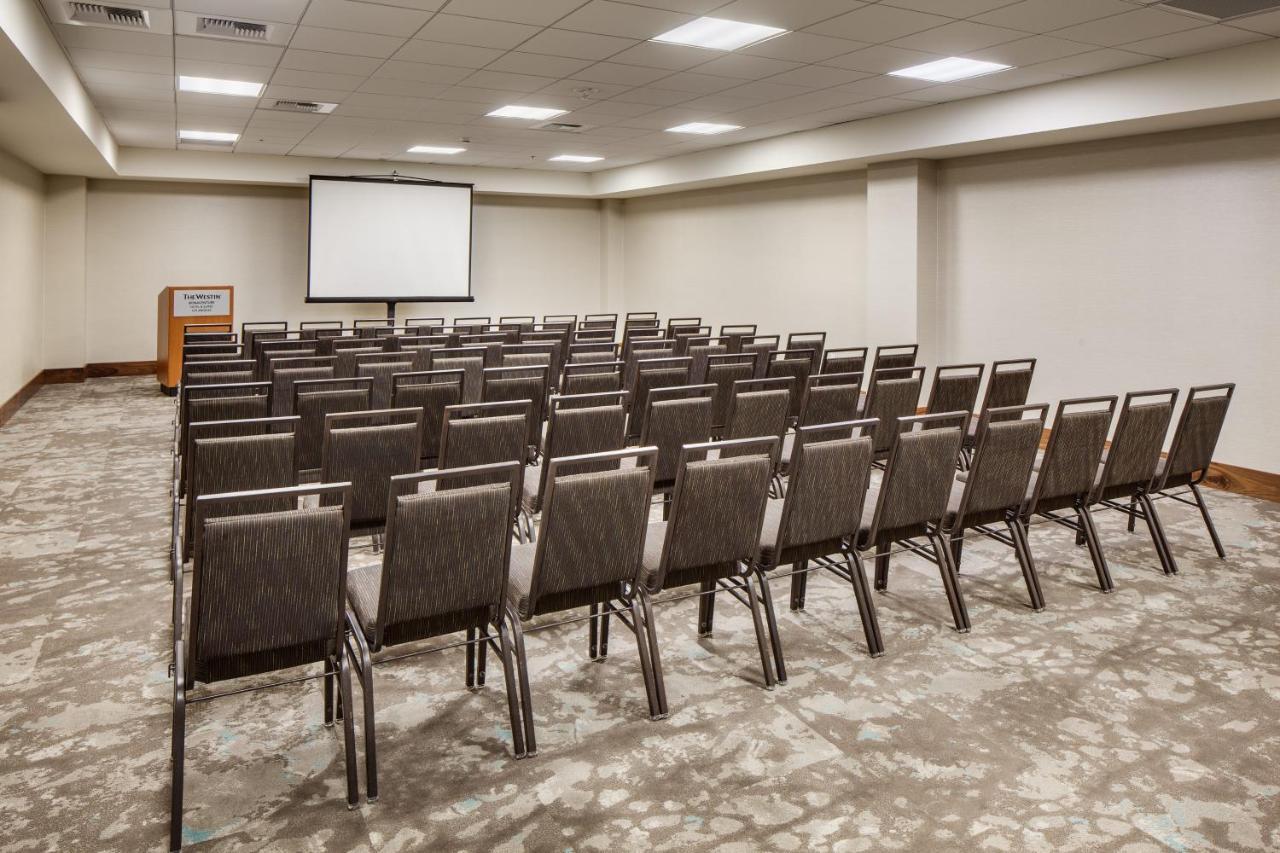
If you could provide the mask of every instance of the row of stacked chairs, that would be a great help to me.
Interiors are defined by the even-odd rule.
[[[524,631],[587,620],[590,658],[605,660],[611,623],[621,623],[635,639],[650,718],[669,714],[654,604],[697,598],[699,636],[712,634],[716,599],[728,594],[750,610],[765,687],[786,682],[786,664],[769,578],[790,577],[790,608],[804,610],[809,574],[827,571],[851,586],[867,650],[875,658],[886,650],[862,557],[874,558],[874,588],[885,591],[893,554],[914,553],[937,566],[955,630],[971,628],[959,573],[965,537],[988,537],[1013,549],[1032,611],[1046,607],[1030,542],[1033,523],[1065,525],[1085,547],[1103,593],[1115,587],[1091,512],[1106,507],[1146,522],[1163,572],[1178,571],[1154,501],[1168,497],[1198,506],[1220,557],[1225,555],[1200,491],[1234,386],[1192,388],[1166,453],[1162,453],[1179,395],[1174,389],[1060,401],[1045,443],[1050,405],[1027,403],[1035,360],[938,367],[920,415],[925,375],[913,347],[880,348],[868,368],[865,348],[824,349],[825,335],[812,332],[782,348],[754,350],[755,326],[724,327],[712,338],[701,323],[658,324],[582,329],[598,317],[556,329],[487,330],[489,323],[371,328],[329,338],[374,342],[392,361],[354,362],[351,377],[281,376],[291,370],[335,369],[336,362],[295,366],[296,348],[278,344],[324,338],[266,338],[246,327],[237,340],[193,340],[192,347],[238,346],[187,361],[175,418],[172,558],[175,651],[172,846],[180,846],[186,704],[223,694],[192,694],[196,686],[323,662],[325,723],[344,722],[349,805],[359,801],[351,676],[361,684],[367,798],[377,800],[378,780],[373,670],[380,663],[463,645],[468,688],[483,686],[489,651],[502,662],[515,757],[538,751]],[[347,570],[352,535],[371,537],[379,563]],[[506,351],[551,330],[563,351]],[[608,349],[573,350],[582,332],[609,331]],[[243,373],[248,361],[249,381],[199,381],[203,373]],[[464,347],[463,335],[517,335]],[[185,567],[191,565],[190,611],[184,610]],[[466,638],[424,647],[424,641],[464,632]]]

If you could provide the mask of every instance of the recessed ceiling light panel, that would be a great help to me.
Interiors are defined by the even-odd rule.
[[[959,57],[951,57],[890,72],[888,75],[944,83],[981,76],[1009,69],[1013,66],[998,63],[976,60]]]
[[[711,17],[701,17],[653,38],[654,41],[725,51],[730,51],[758,43],[788,31],[781,28]]]
[[[691,122],[666,129],[667,132],[697,134],[702,135],[713,135],[741,129],[741,126],[706,122]]]
[[[562,154],[549,158],[549,161],[556,162],[586,163],[599,162],[605,158],[599,156]]]
[[[512,105],[506,105],[486,114],[490,117],[496,117],[513,118],[544,121],[567,113],[567,110],[553,108]]]
[[[213,78],[186,76],[179,76],[179,90],[187,92],[248,97],[259,97],[265,84],[255,82],[228,80]]]
[[[181,141],[188,142],[221,143],[235,143],[239,137],[239,133],[193,130],[183,129],[179,131],[179,137]]]
[[[408,149],[408,153],[425,154],[438,154],[451,155],[465,152],[466,148],[457,147],[421,145],[417,145]]]

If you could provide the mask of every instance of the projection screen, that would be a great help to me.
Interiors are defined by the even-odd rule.
[[[387,302],[472,301],[470,286],[473,185],[390,179],[310,176],[308,302]]]

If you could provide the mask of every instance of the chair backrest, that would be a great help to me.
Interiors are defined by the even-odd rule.
[[[669,580],[676,585],[740,574],[739,565],[754,562],[759,556],[761,531],[772,472],[772,460],[778,451],[776,438],[701,443],[682,448],[669,517],[657,573],[646,579],[649,590],[654,593],[664,588]],[[718,451],[719,458],[705,458],[713,451]]]
[[[790,377],[742,380],[734,383],[726,422],[721,437],[726,440],[769,437],[778,438],[776,449],[778,453],[772,461],[776,469],[780,457],[782,441],[790,422],[790,409],[794,380]],[[735,445],[722,449],[722,455],[740,452],[756,452],[743,445]]]
[[[485,333],[483,334],[463,335],[459,336],[459,346],[463,348],[478,348],[484,351],[485,367],[497,367],[503,364],[502,346],[515,342],[509,340],[504,333]],[[512,333],[512,337],[518,337],[518,333]]]
[[[874,456],[873,437],[876,424],[870,420],[849,420],[798,428],[792,453],[787,486],[775,543],[775,564],[783,565],[840,551],[844,539],[856,539],[860,523]]]
[[[813,349],[802,349],[796,350],[788,349],[774,352],[769,355],[765,376],[770,378],[789,377],[793,379],[791,386],[790,415],[794,418],[800,414],[803,391],[808,378],[817,363]]]
[[[805,384],[798,421],[798,426],[808,426],[856,420],[861,403],[861,386],[863,374],[859,372],[847,373],[811,374]]]
[[[424,371],[399,373],[392,375],[391,408],[420,408],[424,411],[422,453],[423,460],[435,460],[439,456],[441,435],[445,411],[448,407],[462,404],[464,396],[465,370]]]
[[[779,350],[779,335],[754,335],[742,337],[739,351],[743,354],[750,354],[756,356],[755,373],[755,378],[764,378],[767,363],[771,353]]]
[[[559,340],[537,340],[533,342],[503,345],[500,366],[511,367],[522,367],[534,365],[546,365],[548,369],[548,382],[555,378],[563,367],[564,355],[566,351],[563,342]]]
[[[650,391],[639,444],[657,448],[654,478],[659,485],[664,487],[674,482],[679,465],[681,448],[687,444],[699,444],[707,442],[711,436],[712,397],[714,385],[694,385],[655,389]]]
[[[950,526],[954,530],[963,530],[966,526],[984,525],[1003,520],[1008,513],[1021,514],[1049,409],[1048,403],[988,410],[980,416],[976,436],[976,448],[966,476],[957,512]]]
[[[955,411],[974,412],[984,369],[983,363],[970,364],[940,366],[936,369],[926,408],[926,414],[936,414]]]
[[[191,385],[224,384],[242,383],[254,381],[254,361],[246,359],[212,359],[203,361],[188,361],[183,364],[181,382],[182,386]]]
[[[702,317],[681,317],[679,318],[669,318],[667,325],[668,336],[674,339],[677,333],[683,334],[687,334],[689,329],[696,329],[702,326]]]
[[[182,362],[203,360],[209,358],[214,358],[218,360],[243,358],[243,347],[238,343],[231,341],[216,343],[184,343],[182,349]]]
[[[370,406],[372,379],[349,378],[351,379],[304,380],[294,383],[293,390],[294,395],[293,412],[301,418],[298,433],[298,461],[299,471],[320,468],[325,419],[329,414],[369,410]]]
[[[911,368],[915,366],[918,350],[918,344],[907,344],[905,345],[896,345],[880,346],[876,348],[872,366],[873,372],[885,369]]]
[[[1176,388],[1126,393],[1093,500],[1102,500],[1131,495],[1140,490],[1149,490],[1157,469],[1166,433],[1171,422],[1178,393]]]
[[[344,483],[203,496],[196,499],[196,538],[185,674],[188,688],[196,682],[213,682],[323,661],[338,651],[343,640],[349,525],[349,485]],[[307,509],[296,509],[299,499],[313,495],[330,499],[330,505]]]
[[[179,399],[179,437],[184,439],[187,425],[194,421],[218,421],[270,417],[272,412],[271,384],[266,382],[235,382],[203,385],[199,384],[183,386]]]
[[[384,527],[390,477],[419,470],[423,411],[405,408],[326,414],[321,459],[321,482],[348,482],[352,483],[350,516],[352,529],[374,533]]]
[[[924,367],[909,368],[889,368],[887,373],[879,372],[873,373],[864,411],[865,417],[878,419],[875,440],[875,446],[878,456],[887,453],[893,444],[896,432],[903,427],[900,419],[914,416],[918,407],[924,372]]]
[[[282,334],[288,330],[288,321],[265,321],[263,322],[245,322],[241,324],[240,340],[243,346],[245,356],[250,358],[254,357],[254,341],[260,333],[265,338],[273,334]]]
[[[727,346],[727,352],[732,353],[740,352],[743,339],[755,335],[758,328],[757,324],[732,324],[720,326],[719,336]]]
[[[255,378],[262,379],[269,379],[268,363],[274,358],[312,356],[318,355],[316,341],[312,340],[298,339],[276,340],[264,341],[259,338],[255,343]]]
[[[410,642],[484,624],[499,622],[504,611],[511,545],[511,525],[520,495],[521,466],[513,462],[492,465],[404,474],[391,477],[386,518],[386,544],[382,564],[373,647]],[[500,481],[457,488],[429,488],[454,479],[476,476]]]
[[[619,361],[610,362],[565,364],[560,384],[561,395],[572,396],[597,393],[622,391],[622,375],[623,363]]]
[[[848,347],[826,350],[823,355],[820,373],[824,374],[837,373],[864,373],[867,365],[867,347]]]
[[[355,378],[357,374],[358,359],[363,356],[379,356],[386,353],[381,347],[374,345],[367,339],[332,339],[335,378]]]
[[[641,360],[648,360],[675,357],[675,342],[667,339],[633,341],[624,347],[624,388],[629,391],[634,390],[638,365]]]
[[[528,602],[520,608],[522,617],[557,611],[616,597],[621,583],[635,584],[639,577],[653,487],[654,447],[643,448],[549,460],[540,529],[534,557]],[[583,465],[607,465],[608,469],[582,473]],[[635,459],[634,467],[621,465],[627,459]]]
[[[1036,363],[1036,358],[997,361],[993,362],[982,404],[981,412],[991,408],[1006,408],[1024,405],[1027,401]]]
[[[1184,405],[1157,488],[1161,489],[1201,482],[1209,468],[1235,387],[1234,382],[1224,384],[1192,387]]]
[[[413,372],[414,366],[412,359],[396,360],[362,360],[357,363],[357,377],[372,379],[370,406],[375,409],[391,408],[391,383],[395,375]],[[404,353],[389,353],[384,355],[401,356]]]
[[[445,408],[438,468],[466,467],[504,462],[524,463],[528,456],[529,421],[532,404],[526,400],[452,406]],[[473,477],[454,480],[439,485],[451,487],[481,484],[486,480]]]
[[[302,333],[305,339],[313,340],[316,345],[318,355],[325,356],[334,355],[339,343],[346,343],[358,339],[356,331],[352,328],[340,328],[338,329],[324,329],[304,330]],[[361,346],[368,346],[368,341],[361,341]]]
[[[526,400],[530,401],[528,445],[535,449],[541,441],[542,425],[545,421],[549,366],[544,364],[539,366],[492,368],[484,370],[482,401],[487,403]]]
[[[632,415],[628,427],[628,435],[637,436],[641,433],[647,401],[651,391],[658,388],[682,386],[689,384],[691,361],[690,357],[669,357],[665,358],[643,359],[637,362],[631,386]]]
[[[301,335],[304,339],[318,340],[323,337],[328,337],[341,335],[343,331],[343,321],[339,320],[331,321],[304,321],[298,324]]]
[[[575,397],[556,396],[552,398],[543,456],[547,459],[575,456],[587,456],[621,450],[625,447],[625,392],[617,392],[579,395]],[[550,467],[544,462],[539,468],[538,496],[544,494]],[[581,471],[606,470],[617,461],[607,461],[595,465],[604,467],[582,467]],[[535,509],[540,508],[540,500],[535,500]]]
[[[893,440],[882,479],[868,537],[860,545],[893,540],[921,534],[930,526],[940,525],[947,507],[969,413],[945,413],[901,418],[892,433]],[[876,429],[877,437],[884,430]]]
[[[1086,501],[1091,493],[1098,473],[1098,464],[1103,452],[1117,403],[1116,396],[1097,397],[1062,400],[1057,407],[1033,491],[1027,502],[1026,512],[1048,511]]]
[[[786,350],[795,350],[808,349],[813,351],[812,370],[818,370],[823,360],[826,336],[826,332],[793,332],[788,335],[786,346]]]
[[[700,383],[707,381],[707,369],[711,357],[731,354],[728,339],[722,337],[718,338],[701,338],[689,339],[686,354],[691,358],[690,381]]]
[[[571,344],[568,351],[567,364],[609,362],[616,360],[616,352],[612,340],[593,342],[580,342]]]
[[[598,330],[603,329],[616,330],[619,316],[615,313],[596,313],[584,315],[582,321],[579,325],[579,329],[584,330]]]
[[[428,327],[444,325],[445,321],[444,317],[419,317],[417,318],[409,318],[404,321],[407,327]]]
[[[374,338],[379,337],[379,334],[382,330],[392,326],[392,322],[384,318],[369,318],[365,319],[357,319],[353,321],[353,325],[359,337]]]
[[[305,358],[273,359],[269,380],[272,385],[272,400],[273,416],[293,415],[294,391],[294,382],[301,381],[334,378],[334,359],[330,357],[305,357]]]
[[[485,365],[485,352],[483,348],[466,348],[450,347],[431,350],[429,370],[463,369],[466,375],[464,386],[464,402],[469,404],[481,402],[483,387],[483,372]]]
[[[723,427],[727,420],[732,389],[735,382],[758,378],[757,364],[760,357],[758,353],[738,353],[707,356],[707,365],[702,384],[714,385],[712,419],[713,427],[718,428]]]
[[[675,344],[675,355],[680,356],[686,355],[692,342],[706,339],[710,336],[712,331],[710,326],[679,326],[671,330],[670,335]]]

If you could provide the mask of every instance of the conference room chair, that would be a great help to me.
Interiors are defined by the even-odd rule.
[[[687,334],[689,329],[697,329],[703,326],[702,318],[698,317],[679,317],[675,318],[669,318],[666,326],[668,337],[675,339],[677,334]]]
[[[464,403],[480,403],[483,386],[484,350],[479,348],[446,347],[431,350],[429,370],[463,369],[467,378],[464,384]]]
[[[788,335],[785,350],[793,350],[808,349],[813,350],[812,369],[816,371],[821,367],[827,334],[826,332],[795,332]]]
[[[702,445],[712,439],[712,397],[715,386],[703,384],[652,389],[644,413],[639,442],[641,446],[657,448],[654,463],[654,490],[663,495],[664,513],[670,510],[670,497],[681,461],[681,449],[688,444]]]
[[[891,547],[898,544],[938,566],[956,630],[966,634],[971,627],[951,550],[943,535],[943,524],[968,416],[965,412],[903,417],[891,432],[892,442],[882,479],[869,485],[857,542],[858,551],[875,550],[875,589],[887,591]],[[877,427],[875,433],[877,440],[884,429]],[[925,542],[915,541],[923,535]]]
[[[250,491],[297,485],[297,430],[301,420],[295,416],[191,422],[187,432],[184,455],[186,459],[184,492],[186,499],[183,517],[181,563],[191,560],[195,545],[195,500],[203,495]]]
[[[485,352],[485,367],[495,367],[502,366],[503,360],[503,348],[505,344],[512,343],[504,333],[481,333],[483,334],[463,335],[459,337],[459,346],[466,348],[482,348]],[[518,332],[513,336],[518,338]]]
[[[852,586],[869,654],[873,659],[884,654],[883,641],[863,562],[853,544],[857,541],[872,467],[874,421],[852,420],[797,428],[787,492],[783,498],[771,498],[767,503],[760,541],[760,556],[756,566],[762,588],[768,588],[770,572],[782,566],[792,566],[790,606],[793,611],[804,611],[809,573],[823,568]],[[776,622],[770,624],[776,671],[780,681],[785,682],[787,676]]]
[[[584,315],[582,321],[578,326],[579,330],[592,331],[609,330],[611,333],[616,331],[619,317],[616,313],[598,313]]]
[[[527,621],[535,617],[588,607],[590,659],[602,663],[607,656],[608,618],[613,615],[634,634],[651,719],[664,717],[650,657],[655,632],[651,620],[642,615],[638,590],[653,481],[653,447],[549,460],[540,530],[536,543],[523,543],[512,546],[507,602],[514,620]],[[537,752],[532,695],[522,653],[516,662],[520,668],[526,747],[530,754]],[[583,472],[583,468],[597,468],[607,462],[609,469]],[[522,652],[522,635],[515,634],[516,647]]]
[[[266,379],[272,384],[272,415],[283,416],[293,414],[293,383],[300,380],[330,379],[335,377],[335,359],[331,357],[310,357],[273,359],[269,365],[269,375]]]
[[[254,382],[254,361],[247,359],[233,358],[226,359],[187,361],[182,364],[181,386]]]
[[[712,413],[712,428],[717,431],[723,428],[727,420],[732,389],[735,382],[757,378],[758,355],[754,353],[745,353],[720,355],[708,355],[702,383],[694,383],[714,386]]]
[[[344,379],[306,380],[295,382],[293,387],[294,397],[293,411],[300,419],[297,435],[299,472],[318,471],[321,465],[326,420],[329,415],[371,410],[372,378],[353,378]]]
[[[420,470],[423,411],[417,408],[403,408],[327,414],[325,418],[321,455],[320,483],[352,483],[349,505],[350,528],[353,535],[379,536],[385,528],[390,477]],[[375,549],[380,543],[374,539]]]
[[[415,334],[419,331],[417,328],[400,325],[385,325],[374,328],[374,338],[380,341],[386,350],[391,350],[395,349],[396,339],[405,335],[411,335]]]
[[[908,368],[889,368],[883,371],[873,373],[862,413],[864,418],[877,420],[874,442],[877,462],[886,457],[893,445],[897,431],[905,426],[901,420],[915,415],[918,407],[925,371],[924,367]]]
[[[552,397],[540,464],[525,467],[523,482],[522,507],[526,536],[531,540],[535,537],[533,516],[541,511],[549,468],[545,461],[554,458],[580,456],[622,450],[625,446],[625,391]],[[581,470],[606,470],[618,464],[613,460],[585,467]]]
[[[243,357],[243,346],[237,342],[226,342],[224,343],[184,343],[182,349],[182,359],[183,363],[210,360],[217,360],[238,359]]]
[[[367,799],[371,804],[379,797],[374,672],[378,667],[449,648],[456,644],[403,651],[378,659],[379,652],[459,632],[466,631],[466,688],[479,689],[485,685],[487,651],[492,648],[503,668],[514,755],[518,760],[526,755],[515,655],[506,609],[511,543],[509,524],[519,493],[520,465],[506,464],[398,475],[391,479],[386,517],[386,543],[380,564],[352,568],[347,572],[347,649],[362,693]],[[506,477],[504,482],[450,489],[421,487],[478,474]]]
[[[755,378],[765,378],[767,364],[771,354],[779,350],[780,339],[778,335],[755,335],[743,337],[740,349],[740,353],[757,356]]]
[[[442,469],[468,467],[510,462],[526,464],[529,456],[528,449],[529,423],[532,404],[527,400],[469,404],[446,407],[442,424],[441,443],[438,467]],[[457,487],[495,481],[473,477],[468,480],[451,480],[447,485]]]
[[[542,439],[543,422],[546,417],[546,403],[548,395],[547,364],[523,367],[488,368],[483,375],[482,402],[487,403],[529,400],[530,406],[528,422],[528,461],[536,459]]]
[[[642,341],[662,341],[667,340],[665,331],[655,325],[646,327],[628,328],[624,330],[620,347],[620,356],[625,360],[635,342]]]
[[[504,316],[500,316],[498,321],[499,325],[510,325],[515,326],[521,331],[527,328],[531,328],[536,321],[536,317],[532,315],[508,315]]]
[[[730,354],[729,345],[724,337],[696,337],[687,339],[684,354],[692,359],[690,375],[690,382],[705,383],[709,357]]]
[[[255,379],[262,380],[269,380],[269,364],[271,360],[276,358],[318,356],[316,341],[300,339],[264,340],[259,339],[255,343]]]
[[[587,394],[622,391],[622,379],[623,363],[619,361],[598,362],[566,363],[559,384],[559,391],[562,396],[578,396]]]
[[[718,434],[718,439],[725,440],[772,437],[778,439],[774,455],[771,460],[771,472],[776,476],[780,467],[781,446],[790,424],[790,404],[794,379],[790,377],[741,380],[733,384],[725,426]],[[731,456],[743,450],[743,446],[728,446],[721,451],[722,456]]]
[[[646,411],[646,405],[650,394],[654,389],[689,385],[691,358],[663,357],[663,358],[641,359],[637,361],[633,382],[629,389],[631,396],[631,416],[628,423],[628,436],[634,438],[640,436]]]
[[[876,371],[887,369],[910,368],[915,366],[918,350],[918,344],[907,344],[903,345],[896,345],[880,346],[876,348],[872,364],[873,375]]]
[[[464,396],[465,371],[457,369],[434,371],[417,371],[392,374],[390,408],[421,408],[423,412],[422,462],[424,467],[432,467],[438,458],[445,410],[449,407],[462,404]]]
[[[837,373],[864,373],[866,369],[868,347],[846,347],[827,350],[823,353],[820,372],[824,374]]]
[[[777,438],[755,438],[690,445],[681,449],[670,514],[665,520],[646,525],[640,593],[641,605],[650,634],[651,655],[661,714],[669,713],[651,598],[663,592],[697,584],[699,591],[698,637],[704,638],[712,635],[716,592],[721,589],[749,608],[753,621],[765,687],[771,690],[775,683],[770,648],[770,633],[764,622],[776,624],[768,584],[760,583],[761,604],[751,578],[760,579],[756,565],[760,551],[760,538],[771,477],[771,460],[777,453]],[[720,458],[705,458],[715,452]]]
[[[783,438],[780,454],[780,474],[788,476],[799,428],[828,424],[838,424],[854,422],[858,419],[861,402],[862,373],[834,373],[830,374],[813,374],[808,377],[802,395],[800,413],[796,423],[797,430],[787,432]],[[784,480],[782,487],[784,491],[788,486]]]
[[[288,329],[288,321],[261,321],[259,322],[245,322],[241,323],[240,340],[243,346],[246,356],[253,357],[254,342],[259,334],[269,335],[275,333],[285,333]]]
[[[743,338],[757,335],[757,324],[732,324],[728,325],[720,325],[719,336],[727,346],[727,353],[740,353]]]
[[[1207,474],[1235,387],[1234,383],[1191,387],[1185,403],[1168,454],[1160,459],[1150,493],[1197,507],[1218,557],[1225,560],[1225,552],[1199,486]],[[1129,532],[1133,532],[1135,520],[1139,517],[1136,501],[1130,500]],[[1193,499],[1189,501],[1177,490],[1185,487]]]
[[[236,693],[260,690],[298,681],[297,668],[320,663],[324,668],[301,679],[324,678],[324,720],[327,727],[334,722],[334,681],[336,676],[342,703],[347,806],[353,809],[358,801],[354,721],[349,663],[344,650],[344,612],[350,513],[350,487],[345,483],[204,496],[196,501],[196,538],[189,619],[175,632],[171,755],[170,850],[181,849],[188,705]],[[197,685],[230,682],[294,669],[289,678],[268,681],[258,677],[223,692],[195,693]],[[298,509],[299,500],[314,496],[329,505]],[[182,575],[175,578],[176,594],[181,599]]]
[[[441,317],[417,317],[415,318],[408,318],[404,321],[406,326],[416,328],[442,326],[445,324],[445,318]]]
[[[317,340],[325,336],[340,335],[344,328],[342,320],[333,320],[331,321],[304,321],[299,323],[299,330],[302,334],[302,337]]]
[[[379,337],[380,331],[394,325],[394,323],[385,318],[368,318],[366,319],[357,319],[353,321],[353,326],[357,331],[357,336],[367,338],[374,338]]]
[[[1108,508],[1124,512],[1130,521],[1139,516],[1145,521],[1163,571],[1167,575],[1177,574],[1177,567],[1160,518],[1151,495],[1165,437],[1172,420],[1178,394],[1177,388],[1126,393],[1109,446],[1103,453],[1099,465],[1092,500]],[[1136,504],[1138,512],[1131,512],[1125,501]]]
[[[642,312],[627,312],[624,319],[624,323],[628,326],[642,327],[647,326],[655,326],[659,325],[658,315],[657,312],[647,311]]]
[[[222,323],[192,323],[184,326],[182,332],[183,344],[218,343],[238,343],[238,336],[233,330],[230,324]]]
[[[950,543],[954,565],[958,571],[962,561],[963,537],[968,530],[1013,548],[1026,585],[1032,609],[1039,613],[1046,605],[1028,540],[1027,527],[1022,512],[1049,409],[1048,403],[1026,406],[990,409],[980,416],[976,448],[969,468],[953,484],[943,524]],[[992,527],[1003,523],[1005,532]]]
[[[675,354],[679,356],[685,356],[692,341],[710,337],[712,330],[711,326],[705,325],[701,326],[678,326],[671,330],[670,337],[675,342]]]
[[[612,327],[592,329],[593,328],[579,329],[574,331],[570,339],[570,346],[581,343],[608,343],[612,346],[615,335],[615,331]]]
[[[313,330],[307,333],[307,339],[314,341],[318,356],[330,356],[335,355],[335,351],[346,346],[371,347],[371,343],[367,339],[359,338],[353,328],[346,327],[339,329],[321,329]]]
[[[778,378],[785,377],[791,379],[791,397],[789,407],[789,416],[794,419],[799,417],[804,387],[809,376],[813,371],[816,363],[814,351],[810,349],[791,350],[774,351],[768,355],[765,372],[765,378]]]
[[[617,352],[613,342],[608,341],[570,343],[566,365],[596,362],[612,362],[616,360]]]
[[[509,368],[522,367],[528,368],[543,367],[546,371],[546,386],[545,393],[549,394],[555,386],[555,380],[561,367],[557,367],[560,349],[560,342],[539,342],[508,345],[503,345],[500,366]]]
[[[1035,358],[994,361],[992,365],[981,406],[972,419],[966,437],[966,447],[965,460],[970,455],[976,439],[977,422],[983,412],[993,408],[1006,408],[1026,405],[1036,364]]]
[[[230,383],[185,386],[180,390],[178,416],[174,438],[173,453],[180,456],[185,446],[187,428],[193,421],[219,421],[270,417],[272,410],[271,384],[263,382],[238,382]],[[180,483],[184,481],[186,460],[182,458],[178,474]]]
[[[1103,454],[1117,402],[1115,395],[1061,400],[1057,406],[1043,456],[1034,467],[1022,515],[1026,519],[1038,515],[1075,531],[1078,545],[1082,539],[1086,545],[1102,592],[1110,594],[1115,588],[1092,517],[1090,506],[1099,460]],[[1070,510],[1072,517],[1061,515],[1062,510]]]
[[[638,366],[640,360],[646,360],[676,357],[674,352],[675,348],[675,342],[665,339],[655,340],[634,341],[624,351],[623,359],[624,363],[624,388],[629,391],[634,391]]]
[[[395,353],[372,354],[362,357],[357,357],[356,366],[356,378],[372,378],[370,407],[374,409],[391,408],[391,385],[393,377],[398,374],[414,372],[415,366],[412,356],[399,351]]]
[[[452,319],[452,325],[455,331],[460,335],[476,334],[482,332],[484,328],[492,322],[491,317],[487,316],[478,316],[474,317],[457,317]]]
[[[979,363],[940,366],[936,368],[926,405],[926,414],[937,414],[956,411],[974,412],[976,405],[984,369],[984,365]]]
[[[424,371],[430,368],[431,350],[445,348],[448,344],[448,336],[418,335],[407,335],[399,337],[396,341],[395,352],[407,354],[412,362],[414,371]]]

